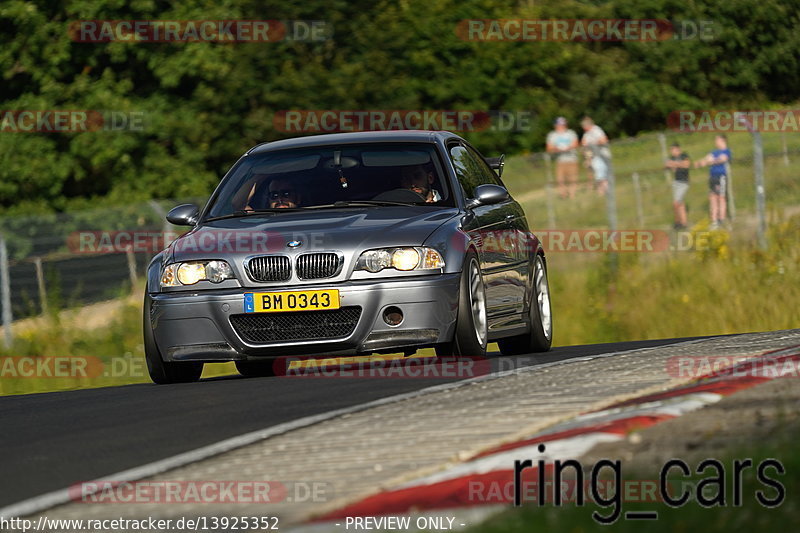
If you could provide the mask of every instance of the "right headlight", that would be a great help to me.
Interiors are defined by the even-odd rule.
[[[166,266],[161,279],[161,287],[170,287],[192,285],[200,281],[209,281],[213,283],[218,283],[227,279],[234,279],[235,276],[230,266],[226,261],[216,260],[210,261],[196,261],[170,264]]]
[[[424,270],[436,270],[444,268],[445,264],[443,257],[436,249],[425,247],[398,247],[369,250],[362,253],[356,264],[356,270],[363,270],[375,273],[387,268],[393,268],[401,271]]]

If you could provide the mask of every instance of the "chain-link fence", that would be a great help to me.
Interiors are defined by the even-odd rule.
[[[164,217],[170,208],[179,203],[203,203],[202,197],[180,201],[153,201],[106,208],[55,214],[44,214],[0,218],[0,291],[3,297],[3,323],[44,313],[50,308],[84,305],[117,297],[130,289],[144,273],[147,263],[169,237],[183,231],[167,223]]]

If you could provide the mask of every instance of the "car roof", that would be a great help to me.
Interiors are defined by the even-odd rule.
[[[433,143],[438,141],[442,142],[451,138],[460,138],[457,134],[446,131],[410,130],[395,130],[391,131],[373,131],[327,134],[298,137],[259,144],[251,149],[244,155],[287,149],[323,146],[334,144],[347,144],[381,142],[426,142]]]

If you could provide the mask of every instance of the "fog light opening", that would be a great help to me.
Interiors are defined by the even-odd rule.
[[[384,322],[390,326],[397,326],[402,323],[404,317],[401,309],[395,306],[390,306],[385,308],[382,315]]]

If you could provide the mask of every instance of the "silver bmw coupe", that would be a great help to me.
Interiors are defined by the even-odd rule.
[[[143,320],[146,360],[150,376],[156,384],[199,380],[205,362],[233,361],[244,376],[274,375],[274,359],[285,356],[335,356],[403,352],[409,355],[423,347],[434,347],[437,355],[485,357],[488,342],[497,342],[503,355],[547,351],[552,343],[552,317],[544,251],[520,207],[502,183],[503,157],[487,159],[462,138],[449,132],[396,131],[331,134],[277,141],[256,146],[243,155],[227,173],[203,208],[188,203],[171,209],[167,221],[192,228],[154,257],[148,268]]]

